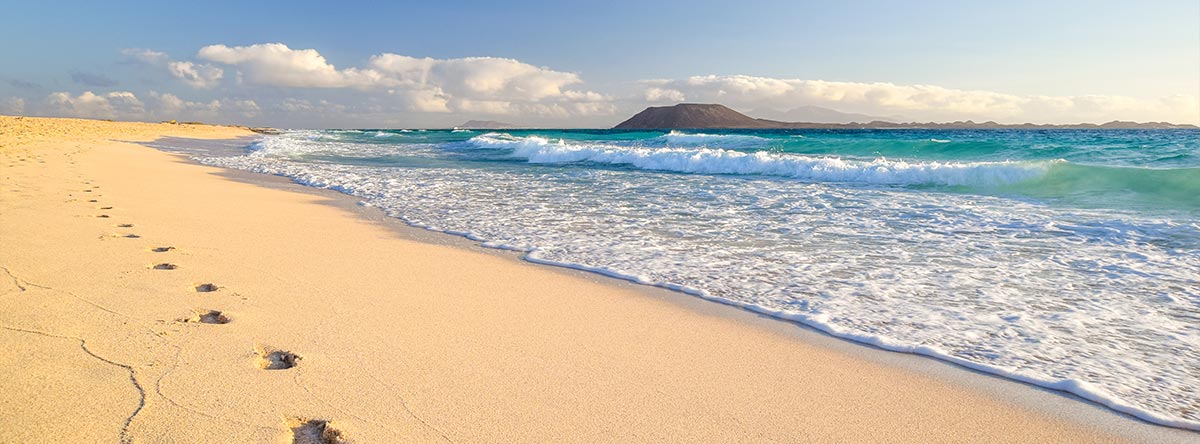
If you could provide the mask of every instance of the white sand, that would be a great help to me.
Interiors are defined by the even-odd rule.
[[[238,128],[0,117],[0,398],[0,442],[291,442],[299,435],[321,435],[321,419],[327,441],[386,442],[1122,442],[1090,425],[1067,421],[943,379],[814,345],[772,328],[649,296],[631,287],[461,248],[414,241],[315,195],[252,185],[225,178],[220,170],[183,161],[180,157],[118,140],[150,140],[164,135],[224,139],[248,134]],[[283,350],[299,356],[293,368],[265,370],[263,354]],[[219,310],[228,324],[194,323],[211,310]],[[210,283],[218,290],[200,293],[195,287]],[[175,270],[153,269],[156,264],[175,264]]]

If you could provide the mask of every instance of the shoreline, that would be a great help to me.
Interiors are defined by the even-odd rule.
[[[726,339],[733,342],[725,342],[730,345],[737,344],[731,349],[736,353],[744,351],[744,347],[760,347],[763,343],[744,340],[745,337],[754,337],[769,342],[770,348],[784,354],[798,354],[797,358],[805,358],[804,353],[816,353],[829,359],[847,359],[857,366],[865,366],[864,374],[876,374],[876,372],[882,372],[877,374],[888,374],[888,379],[894,379],[890,386],[887,382],[876,382],[871,384],[883,384],[883,385],[871,385],[878,389],[886,388],[887,385],[895,389],[896,381],[916,377],[918,381],[933,378],[930,385],[935,385],[932,389],[949,390],[949,394],[954,394],[952,397],[959,398],[963,395],[973,400],[979,398],[978,401],[971,401],[966,408],[978,408],[992,402],[996,398],[1001,401],[1000,407],[985,407],[984,409],[996,408],[1004,410],[1003,404],[1018,404],[1020,407],[1031,410],[1038,417],[1030,420],[1043,422],[1045,419],[1070,422],[1105,434],[1116,434],[1124,438],[1133,440],[1157,440],[1157,442],[1171,442],[1171,440],[1177,440],[1177,442],[1187,442],[1187,440],[1194,439],[1196,434],[1167,427],[1153,425],[1121,415],[1091,403],[1077,401],[1076,399],[1057,392],[1041,389],[991,375],[967,370],[946,362],[911,354],[894,353],[894,352],[881,353],[882,350],[866,346],[865,344],[854,343],[822,333],[800,324],[784,322],[785,321],[735,307],[713,303],[710,301],[663,288],[654,288],[578,270],[561,268],[554,265],[552,269],[520,258],[520,252],[496,250],[484,247],[474,241],[410,226],[396,218],[386,217],[379,210],[358,205],[358,199],[338,192],[296,184],[290,179],[256,173],[240,172],[240,170],[221,169],[213,167],[205,167],[185,156],[176,154],[165,154],[169,157],[149,155],[148,152],[139,152],[128,147],[129,145],[120,143],[98,143],[113,151],[114,156],[119,153],[122,158],[138,158],[140,161],[150,162],[152,158],[162,158],[162,160],[172,158],[172,162],[160,162],[156,168],[169,169],[171,173],[200,176],[199,171],[206,175],[213,174],[223,179],[223,182],[230,182],[230,184],[219,184],[211,179],[195,180],[187,183],[193,186],[202,185],[221,188],[228,188],[229,192],[250,193],[257,197],[285,198],[290,200],[302,200],[298,205],[287,205],[290,208],[302,210],[306,218],[309,211],[303,209],[312,208],[314,202],[326,207],[330,211],[311,211],[319,213],[323,221],[326,217],[335,218],[336,221],[329,221],[329,227],[347,228],[347,224],[353,224],[353,222],[348,222],[338,215],[346,216],[347,214],[357,219],[361,224],[368,227],[361,229],[352,227],[355,233],[372,227],[381,228],[380,233],[368,234],[362,239],[376,239],[381,245],[390,242],[389,237],[379,238],[379,234],[388,233],[390,237],[402,240],[401,244],[394,246],[413,249],[439,257],[457,257],[465,251],[470,258],[476,258],[476,253],[485,253],[484,256],[502,258],[498,264],[481,258],[482,267],[491,272],[485,276],[472,278],[484,278],[485,281],[498,281],[501,287],[515,284],[519,287],[528,286],[528,283],[510,283],[510,276],[501,271],[500,274],[494,274],[497,270],[520,271],[522,274],[528,270],[528,276],[534,276],[548,280],[563,281],[589,288],[589,291],[578,294],[581,299],[572,301],[601,307],[610,307],[612,310],[620,310],[625,305],[636,305],[624,313],[625,318],[615,320],[609,319],[607,324],[603,323],[600,326],[624,326],[625,329],[631,326],[643,329],[645,335],[667,335],[676,338],[676,340],[665,340],[664,344],[671,344],[671,348],[659,350],[660,353],[665,352],[670,355],[671,350],[676,348],[692,349],[700,347],[707,352],[713,352],[713,350],[729,350],[718,347],[712,348],[712,344],[690,344],[687,342],[679,342],[678,337],[688,337],[688,335],[679,336],[678,328],[655,328],[637,323],[630,324],[629,319],[645,319],[647,322],[661,322],[666,319],[655,319],[650,314],[675,313],[682,321],[690,324],[708,326],[708,328],[720,328],[722,331],[731,331],[736,338],[714,337],[714,340],[725,341]],[[364,307],[339,306],[333,302],[341,302],[331,298],[314,298],[309,295],[307,300],[301,298],[301,296],[295,296],[300,299],[292,303],[299,307],[279,308],[283,301],[287,301],[288,298],[266,298],[266,295],[259,294],[258,299],[270,299],[269,301],[253,302],[261,306],[257,308],[250,306],[232,308],[233,323],[221,327],[226,328],[226,326],[240,326],[254,320],[265,320],[264,314],[256,311],[258,308],[271,308],[266,313],[281,311],[294,314],[292,318],[308,318],[304,308],[333,304],[331,315],[337,317],[340,311],[345,311],[349,319],[364,320],[364,322],[378,326],[390,325],[387,323],[380,323],[366,318],[371,313],[364,312]],[[487,307],[502,311],[505,315],[500,318],[486,317],[494,322],[503,323],[504,316],[528,318],[527,322],[536,323],[539,319],[528,317],[540,310],[555,313],[562,312],[572,321],[567,323],[551,323],[556,328],[566,330],[555,330],[560,332],[578,331],[582,325],[596,325],[596,320],[591,317],[605,312],[596,313],[564,311],[564,307],[529,304],[538,301],[550,302],[553,298],[538,298],[538,295],[531,295],[528,298],[533,300],[507,299],[502,301],[493,301],[495,306],[485,304]],[[296,264],[304,266],[305,270],[340,281],[343,287],[329,287],[327,283],[310,282],[312,292],[325,293],[330,288],[354,288],[355,276],[346,275],[362,274],[367,269],[382,271],[388,269],[386,261],[383,264],[365,262],[361,258],[356,259],[354,256],[342,258],[354,263],[356,267],[334,262],[324,263],[323,260],[317,260],[318,265],[305,262],[304,258],[295,258]],[[373,421],[367,420],[372,415],[360,414],[356,420],[352,414],[350,420],[336,414],[339,408],[342,412],[349,412],[363,407],[360,400],[343,400],[335,402],[325,402],[331,406],[337,403],[339,407],[333,409],[328,408],[311,408],[311,410],[325,410],[323,414],[336,417],[331,419],[347,426],[343,428],[351,439],[355,437],[386,436],[386,434],[378,434],[378,427],[372,425]],[[571,353],[561,356],[560,353],[569,352],[570,348],[561,347],[524,348],[523,346],[509,350],[509,354],[488,353],[488,349],[475,349],[476,354],[492,356],[492,364],[499,360],[503,364],[508,358],[504,357],[512,355],[512,352],[527,353],[536,348],[536,351],[530,356],[540,356],[548,365],[558,367],[560,370],[578,370],[574,366],[558,367],[563,359],[582,359],[581,362],[589,362],[588,358],[566,358],[566,356],[577,356]],[[798,386],[787,384],[787,380],[774,380],[784,386],[773,386],[772,391],[758,391],[764,397],[738,398],[742,404],[735,403],[738,407],[754,407],[756,404],[761,407],[786,407],[786,402],[770,394],[776,389],[792,391],[794,395],[805,391],[799,390]],[[322,366],[331,362],[324,362],[322,353],[304,353],[302,350],[293,350],[302,354],[300,370],[312,371],[312,374],[305,372],[295,373],[296,385],[304,385],[299,383],[302,376],[315,379],[330,378],[329,369]],[[443,415],[434,415],[433,418],[451,418],[462,415],[470,416],[461,412],[456,415],[452,410],[456,408],[474,412],[474,410],[465,406],[473,406],[473,403],[462,397],[459,403],[450,403],[450,407],[438,406],[438,401],[428,401],[428,396],[404,396],[404,398],[419,398],[425,408],[419,408],[422,412],[442,412]],[[388,349],[390,347],[400,346],[402,349],[408,347],[405,343],[397,342],[395,338],[380,337],[377,331],[376,334],[371,334],[371,330],[358,331],[358,340],[390,342],[392,345],[381,348],[370,344],[354,343],[354,341],[350,342],[350,348],[361,348],[358,352],[367,352],[367,350]],[[233,249],[227,245],[216,250],[234,252],[234,250],[252,250],[238,252],[241,257],[252,263],[256,255],[253,248],[279,244],[264,240],[261,245],[255,239],[241,239],[250,243]],[[819,415],[821,419],[836,423],[835,428],[845,428],[847,426],[855,427],[856,421],[863,421],[863,419],[838,413],[838,409],[829,409],[826,415]],[[133,421],[134,426],[140,424],[139,421],[148,421],[154,425],[154,418],[144,419],[146,414],[156,412],[163,407],[155,401],[154,397],[143,397],[143,405],[152,412],[144,412],[141,406],[136,415],[139,421]],[[433,433],[432,440],[438,440],[437,434],[444,439],[449,436],[461,437],[469,440],[473,436],[479,438],[479,434],[471,434],[460,429],[450,430],[450,427],[432,427],[430,430],[438,430],[438,433]],[[774,424],[781,427],[793,427],[795,425],[779,422],[780,419],[790,419],[794,421],[799,419],[791,417],[805,411],[806,414],[813,414],[809,410],[796,410],[796,412],[783,412],[792,414],[778,415],[781,412],[759,412],[763,414],[774,414],[774,421],[767,421],[767,424]],[[313,338],[300,334],[304,329],[297,329],[288,336],[293,336],[294,343],[306,344],[312,350],[324,350],[324,347],[318,347],[321,341],[313,342]],[[577,432],[582,430],[590,430],[592,433],[604,433],[605,431],[614,431],[614,428],[596,427],[595,418],[589,421],[584,419],[580,424],[575,424],[576,427],[568,428]],[[876,427],[887,424],[887,418],[876,418],[870,422],[869,431],[875,431],[876,434],[866,434],[865,437],[875,437],[877,440],[882,435],[877,433],[896,432],[894,429]],[[491,430],[492,433],[496,433],[497,430],[508,430],[513,432],[523,430],[523,428],[515,428],[515,422],[501,421],[485,414],[482,418],[489,418],[500,423],[492,425],[508,424],[508,427],[476,427],[471,429],[479,433],[481,430]],[[729,396],[736,394],[745,395],[744,391],[727,392],[710,385],[716,382],[710,379],[708,383],[702,383],[704,379],[698,379],[696,382],[702,382],[690,388],[708,392],[714,391]],[[481,330],[469,329],[463,331],[464,325],[434,323],[434,325],[440,325],[443,329],[461,332],[461,334],[474,331],[475,334],[491,334],[491,330],[485,328]],[[316,384],[303,386],[311,394],[313,388],[329,390],[328,394],[336,394],[338,386],[332,380],[325,380],[324,384]],[[204,247],[181,247],[181,250],[199,263],[205,253]],[[137,191],[137,180],[117,187],[125,186],[118,191],[132,200],[137,200],[134,191]],[[191,227],[184,216],[171,216],[167,210],[163,222],[175,221],[175,228]],[[228,259],[218,258],[206,266],[215,271],[227,270],[231,275],[234,271],[228,271]],[[395,287],[391,283],[382,281],[382,276],[363,275],[374,284],[366,287],[385,288]],[[929,411],[913,420],[937,421],[937,418],[947,419],[951,416],[937,416],[952,414],[953,412],[929,413]],[[619,355],[624,353],[626,356],[630,351],[623,348],[609,348],[593,344],[586,349],[605,350],[608,353]],[[174,333],[188,338],[188,341],[203,342],[203,338],[193,337],[197,330],[185,328]],[[717,366],[707,369],[720,374],[723,362],[713,362],[709,360],[696,361],[697,366]],[[707,405],[706,406],[724,406],[730,400],[722,400],[721,396],[716,396],[717,399],[725,402],[713,404],[714,396],[702,397],[702,400],[693,400]],[[1019,439],[1020,434],[1012,434],[1020,431],[1008,430],[1008,428],[995,428],[995,430],[984,430],[983,433],[1008,433],[1007,435],[1011,439]],[[362,302],[378,301],[378,295],[370,292],[356,294],[358,298],[352,298]],[[250,372],[242,372],[234,375],[245,380],[256,380],[258,368],[250,368]],[[140,379],[137,377],[139,372],[151,372],[143,367],[130,365],[130,373],[135,384]],[[1092,439],[1104,440],[1106,439],[1084,433],[1083,435],[1064,432],[1068,434],[1056,434],[1057,439],[1066,439],[1067,436],[1073,436],[1077,439],[1089,435]],[[151,214],[162,214],[161,206],[141,210],[143,218],[152,218]],[[576,337],[609,337],[612,340],[611,332],[602,332],[604,330],[589,330],[592,336],[585,335]],[[376,383],[360,382],[354,386],[360,390],[372,384],[379,385],[380,381],[376,377],[376,374],[368,374],[368,379],[376,380]],[[558,394],[547,394],[543,391],[541,396],[524,397],[526,400],[546,400],[548,398],[557,398]],[[793,370],[804,366],[799,364],[812,358],[809,354],[806,358],[792,361],[792,366],[782,366],[777,368],[793,368]],[[201,229],[190,228],[192,239],[208,239]],[[410,307],[422,307],[430,301],[421,298],[406,302]],[[974,394],[960,394],[953,387],[941,388],[937,385],[954,385],[957,384],[968,391],[974,391]],[[433,390],[444,395],[452,395],[456,391],[454,386],[440,386],[440,390]],[[596,399],[585,397],[583,399],[602,404],[608,397],[599,392],[594,392]],[[510,325],[512,328],[504,331],[523,332],[523,333],[537,335],[538,331],[530,332],[528,328],[522,329],[520,325]],[[690,412],[685,403],[682,407],[671,403],[660,405],[674,408],[672,412]],[[420,356],[438,355],[438,350],[423,348],[414,354]],[[585,378],[580,380],[612,380],[605,377],[605,373],[585,372],[596,379]],[[324,331],[331,336],[338,336],[340,329],[326,328],[326,326],[320,326],[316,331]],[[641,409],[636,409],[629,412],[638,412],[652,416],[655,412],[645,409],[650,406],[659,406],[655,403],[649,403]],[[841,430],[842,434],[836,434],[838,431],[826,435],[835,437],[864,437],[863,434],[845,434],[845,430]],[[523,388],[533,388],[539,385],[538,379],[523,380]],[[1003,439],[1000,434],[972,434],[976,438]],[[379,358],[383,363],[402,367],[403,363],[390,358]],[[622,385],[627,396],[631,385],[633,389],[641,386],[629,380]],[[454,323],[463,323],[461,316],[454,316],[454,313],[446,312],[446,320],[454,319]],[[163,204],[162,196],[158,196],[157,200],[144,197],[137,197],[149,203]],[[539,406],[524,406],[526,409],[516,409],[522,412],[540,412]],[[328,247],[338,247],[337,240],[324,240],[319,243]],[[239,190],[244,184],[250,184],[265,191]],[[519,433],[523,440],[534,439],[539,436],[533,433]],[[954,437],[947,434],[929,436],[925,434],[925,438],[953,439]],[[487,370],[474,376],[486,379],[495,375]],[[709,430],[710,433],[720,433],[719,437],[732,438],[731,434],[719,430]],[[430,379],[438,379],[433,377],[423,379],[415,378],[420,386],[423,383],[430,385]],[[1055,431],[1074,430],[1074,426],[1059,425],[1055,427],[1066,427],[1066,428],[1054,428]],[[537,426],[539,421],[545,420],[546,416],[529,416],[539,419],[529,423]],[[620,304],[615,305],[605,301],[607,298],[618,298]],[[255,427],[263,428],[264,421],[249,421]],[[644,355],[641,357],[652,361],[659,358],[658,355]],[[863,393],[864,396],[880,395],[875,389]],[[287,192],[301,196],[281,197],[279,191]],[[828,373],[817,372],[812,374],[820,374],[820,379],[827,379],[831,377]],[[568,385],[577,390],[587,389],[587,385]],[[581,421],[577,414],[569,414],[561,418],[575,418],[576,421]],[[673,428],[667,424],[658,424],[658,430],[667,430],[667,428]],[[574,436],[576,439],[582,439],[586,434],[568,434],[567,438]],[[432,312],[444,312],[446,308],[462,308],[462,307],[440,307]],[[10,262],[10,254],[4,254],[4,266]],[[409,372],[409,376],[419,376],[425,374],[419,371]],[[114,173],[110,170],[106,173],[110,177],[103,180],[115,180],[116,176],[110,176]],[[180,353],[186,355],[184,351],[186,344],[174,344],[180,347]],[[260,431],[263,437],[279,431],[271,430],[270,432]],[[487,295],[474,295],[473,298],[486,298],[480,301],[487,301]],[[194,216],[205,216],[203,209],[194,213]],[[443,251],[447,245],[459,253]],[[84,288],[89,288],[86,284],[95,284],[88,280],[78,282],[84,284]],[[408,242],[419,242],[425,246],[412,246]],[[404,409],[409,409],[409,402],[401,401]],[[654,313],[634,312],[643,308]],[[704,436],[695,432],[687,435],[692,437]],[[240,290],[232,295],[245,292],[245,294],[251,294],[248,290]],[[502,437],[506,434],[491,434],[492,438]],[[161,392],[162,385],[155,385],[155,391]],[[594,413],[604,412],[604,410],[586,409]],[[896,410],[894,414],[906,414],[905,410]],[[404,379],[379,378],[396,382]],[[686,372],[683,368],[667,366],[666,368],[676,368],[676,370]],[[669,379],[663,379],[659,382],[672,386],[676,385],[667,384]],[[9,325],[12,319],[4,318],[5,325]],[[608,370],[617,370],[625,367],[608,367]],[[591,292],[605,293],[602,296],[594,296]],[[642,374],[643,377],[650,373],[634,372],[629,374]],[[4,221],[6,227],[11,226],[12,221]],[[341,275],[328,269],[340,269]],[[646,424],[635,420],[632,424],[641,424],[644,427]],[[921,435],[906,434],[910,439]],[[472,260],[472,265],[479,265],[479,260]],[[127,304],[131,311],[137,304]],[[791,373],[776,374],[776,377],[786,375],[791,376]],[[1048,436],[1040,436],[1040,439],[1055,439]],[[728,384],[745,383],[732,380]],[[770,359],[759,353],[760,359]],[[984,422],[984,418],[969,417]],[[200,424],[203,420],[193,421],[193,424]],[[454,425],[456,421],[442,420]],[[942,424],[943,427],[954,426],[954,424]],[[409,259],[408,265],[417,266]],[[551,434],[562,439],[562,434]],[[752,368],[742,368],[744,371],[752,371]],[[253,400],[245,401],[247,404],[254,404]],[[282,389],[283,393],[295,390]],[[341,343],[330,338],[331,343]],[[316,360],[313,365],[308,365],[311,360]],[[627,416],[626,421],[637,416]],[[757,441],[768,436],[758,436]],[[186,385],[196,386],[195,381]],[[8,203],[8,195],[2,203]],[[425,360],[437,364],[437,360]],[[858,412],[852,408],[846,412]],[[366,409],[379,415],[376,410]],[[947,408],[938,406],[924,408]],[[986,421],[995,421],[994,418],[988,418]],[[392,434],[392,437],[401,436],[401,434]],[[791,434],[792,437],[800,437],[798,434]],[[734,412],[741,412],[737,408],[733,408]],[[859,413],[870,413],[870,409]],[[829,414],[837,418],[826,418]],[[97,174],[103,173],[102,170],[96,170]],[[263,250],[264,253],[271,253],[270,250]],[[354,325],[348,326],[348,329],[354,329]],[[437,332],[441,330],[431,330],[426,332]],[[247,335],[233,335],[246,338]],[[358,353],[350,353],[349,356],[358,355]],[[600,424],[608,424],[606,421],[600,421]],[[371,251],[368,247],[367,250],[355,250],[355,251]],[[578,317],[588,313],[588,317]],[[354,371],[350,371],[350,376],[354,376]],[[479,418],[479,413],[475,413],[475,418]],[[1018,414],[1016,418],[1026,418]],[[754,416],[746,416],[746,419],[754,418]],[[258,205],[272,202],[259,202]],[[500,368],[513,364],[500,365]],[[709,437],[716,437],[716,434],[710,434]],[[154,151],[163,156],[163,152]],[[563,305],[562,301],[557,302],[558,305]],[[830,403],[836,403],[836,397]],[[215,218],[215,221],[220,221],[220,217]],[[252,279],[256,274],[249,274]],[[341,336],[355,337],[348,334]],[[895,395],[890,401],[895,402]],[[24,281],[24,282],[41,282],[41,281]],[[219,297],[225,295],[217,292]],[[419,335],[415,337],[432,337]],[[755,373],[755,374],[772,374],[772,373]],[[221,428],[238,428],[238,427],[221,427]],[[1034,439],[1032,436],[1026,436],[1026,438]],[[179,187],[176,191],[185,190]],[[1022,389],[1016,389],[1016,386],[1021,386]],[[388,310],[388,308],[380,308],[380,310]],[[291,319],[283,315],[283,319]],[[931,388],[924,386],[922,390]],[[221,393],[221,389],[213,389]],[[766,401],[774,400],[774,404]],[[1013,416],[1005,416],[1012,420]],[[625,421],[617,421],[617,425]],[[245,281],[246,287],[251,286]],[[193,189],[190,194],[196,194]],[[859,427],[862,427],[862,422],[859,422]],[[611,437],[617,434],[607,434]],[[17,287],[22,281],[18,280]],[[654,396],[646,399],[653,400]],[[621,294],[611,296],[607,294]],[[217,371],[224,371],[217,367]],[[161,383],[163,378],[157,379]],[[958,408],[965,408],[955,404]],[[198,410],[198,412],[205,412],[205,410]],[[649,430],[656,430],[650,426]],[[80,338],[87,335],[78,335]],[[399,259],[404,255],[395,257]],[[853,390],[853,388],[840,388]],[[309,257],[316,253],[310,253]],[[458,342],[458,346],[464,346]],[[288,398],[287,393],[283,397]],[[423,419],[426,415],[420,415]],[[768,433],[773,431],[761,431]],[[510,434],[510,437],[518,435]],[[426,276],[424,278],[437,276]],[[115,349],[120,347],[109,347]],[[758,386],[753,384],[747,386]],[[1019,395],[1018,392],[1025,392]],[[672,420],[666,417],[665,420]],[[676,417],[677,420],[684,420]],[[697,424],[704,424],[698,421]],[[1027,425],[1027,422],[1020,422]],[[1046,432],[1047,429],[1039,432]],[[248,436],[242,433],[241,436]],[[621,435],[628,437],[628,434]],[[890,435],[889,438],[896,438]],[[269,286],[264,284],[264,288]],[[545,337],[540,340],[545,341]],[[630,365],[635,365],[633,361]],[[218,384],[218,385],[228,385],[228,384]],[[214,211],[221,209],[215,208]],[[317,321],[323,323],[323,320]],[[407,435],[413,437],[413,434]]]
[[[489,247],[468,235],[430,229],[384,214],[382,209],[364,204],[359,197],[338,191],[301,184],[289,177],[216,166],[224,171],[222,177],[248,184],[317,195],[329,199],[325,204],[350,212],[395,232],[404,239],[444,246],[497,256],[522,263],[545,267],[550,271],[632,290],[694,311],[725,317],[792,336],[797,340],[878,363],[897,367],[931,376],[953,384],[959,384],[1058,418],[1080,422],[1117,435],[1124,435],[1138,442],[1152,438],[1160,442],[1176,442],[1169,436],[1157,435],[1156,430],[1179,431],[1178,442],[1186,442],[1191,431],[1185,428],[1156,423],[1065,390],[1060,390],[966,365],[939,356],[909,351],[895,350],[871,343],[837,335],[802,322],[759,311],[752,307],[677,289],[641,282],[597,270],[590,270],[576,266],[532,260],[526,256],[526,251],[500,247]],[[185,162],[206,166],[182,152],[173,152]],[[252,143],[255,137],[247,137],[238,142]]]

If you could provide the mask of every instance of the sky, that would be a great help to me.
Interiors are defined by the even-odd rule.
[[[721,103],[741,111],[762,113],[811,106],[909,121],[995,120],[1004,123],[1069,123],[1126,120],[1200,124],[1200,1],[837,2],[769,1],[391,2],[387,4],[335,2],[11,2],[4,0],[0,35],[0,114],[82,117],[153,121],[170,119],[296,128],[450,127],[474,118],[545,127],[609,127],[646,107],[686,102]]]

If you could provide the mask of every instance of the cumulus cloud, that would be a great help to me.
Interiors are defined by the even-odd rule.
[[[376,72],[353,68],[337,69],[314,49],[292,49],[281,43],[270,43],[231,47],[224,45],[212,45],[201,48],[196,56],[200,59],[238,67],[242,80],[248,83],[273,86],[319,88],[364,87],[375,86],[382,82],[381,76]]]
[[[160,93],[152,91],[148,94],[154,106],[149,111],[149,115],[161,118],[186,119],[198,119],[213,118],[234,113],[244,117],[255,117],[261,114],[261,108],[256,101],[249,99],[231,99],[219,100],[215,99],[207,102],[185,100],[169,93]]]
[[[873,83],[771,78],[740,75],[719,76],[710,75],[675,79],[648,80],[641,82],[643,96],[647,102],[680,101],[716,102],[743,109],[770,107],[780,109],[788,109],[803,105],[827,106],[843,111],[877,114],[901,114],[919,120],[947,120],[980,119],[1013,122],[1057,122],[1061,123],[1120,119],[1200,122],[1200,110],[1196,97],[1176,96],[1155,100],[1148,100],[1114,96],[1065,96],[1019,95],[988,91],[955,89],[929,85],[901,85],[883,82]]]
[[[370,65],[373,70],[383,73],[386,80],[399,84],[419,88],[439,88],[454,95],[477,99],[538,101],[547,98],[567,97],[564,90],[566,86],[582,82],[578,75],[534,66],[513,59],[486,57],[475,57],[452,59],[417,58],[385,53],[371,58]]]
[[[150,100],[155,105],[154,109],[157,113],[166,117],[176,118],[184,116],[196,117],[201,116],[216,116],[221,108],[221,101],[215,99],[208,102],[190,101],[182,99],[175,95],[168,93],[159,93],[155,91],[149,91]]]
[[[196,63],[189,61],[179,61],[173,60],[165,53],[148,49],[128,48],[120,51],[129,62],[165,70],[171,76],[194,88],[208,89],[217,86],[224,75],[224,70],[213,65]],[[110,85],[95,85],[99,86],[112,86]]]
[[[686,100],[686,96],[680,91],[672,89],[653,87],[646,87],[643,92],[644,101],[655,103],[662,102],[682,102]]]
[[[207,101],[192,101],[183,99],[173,94],[148,91],[145,102],[129,91],[119,91],[102,94],[86,91],[77,95],[64,92],[51,93],[37,109],[41,112],[49,115],[71,117],[152,121],[173,119],[178,120],[203,120],[208,121],[230,117],[251,118],[260,116],[262,109],[254,99],[215,99]],[[0,111],[6,109],[6,102],[0,102]],[[20,101],[20,106],[24,109],[24,102]]]
[[[405,105],[406,109],[410,111],[432,113],[451,113],[450,102],[451,97],[439,88],[433,88],[405,89],[400,90],[394,89],[389,89],[388,94],[399,97]]]
[[[583,83],[578,74],[534,66],[514,59],[487,57],[473,57],[449,59],[418,58],[388,53],[373,56],[365,67],[337,68],[315,49],[292,49],[280,42],[242,46],[213,45],[200,48],[197,59],[237,67],[239,79],[248,84],[282,87],[311,88],[350,88],[367,91],[380,90],[403,103],[408,110],[434,113],[465,112],[485,114],[511,114],[528,110],[553,114],[587,112],[612,112],[611,98],[594,92],[569,89],[572,85]]]
[[[992,120],[1003,122],[1071,123],[1122,120],[1200,123],[1200,99],[1191,94],[1154,99],[1101,95],[1051,96],[950,88],[934,85],[831,81],[739,75],[714,75],[634,81],[598,93],[585,84],[580,74],[498,57],[429,58],[382,52],[350,66],[336,66],[316,49],[293,49],[282,43],[263,43],[244,46],[211,45],[200,48],[191,58],[177,59],[157,50],[134,48],[122,50],[123,62],[157,72],[162,79],[176,79],[178,84],[160,87],[175,93],[137,92],[147,100],[144,104],[129,92],[108,92],[116,83],[103,75],[74,71],[70,75],[88,91],[59,92],[46,97],[46,87],[14,79],[1,79],[25,97],[18,108],[14,99],[0,102],[0,109],[86,117],[138,119],[253,120],[268,124],[343,125],[444,125],[470,118],[506,117],[497,119],[537,125],[605,126],[646,106],[690,102],[721,103],[743,111],[766,108],[783,111],[806,105],[823,106],[845,112],[898,117],[917,121]],[[191,101],[175,95],[198,94],[203,100]],[[198,89],[223,91],[234,99]]]
[[[240,100],[236,100],[228,101],[228,108],[240,114],[245,117],[254,117],[260,114],[261,109],[256,101],[248,99],[242,99]]]
[[[145,112],[144,104],[132,93],[127,91],[110,92],[102,95],[97,95],[90,91],[86,91],[74,97],[66,92],[56,92],[49,95],[46,100],[46,104],[49,110],[56,115],[87,118],[118,118],[139,115]]]
[[[166,64],[169,73],[174,77],[193,87],[200,88],[210,88],[217,85],[225,73],[222,69],[209,65],[204,65],[183,61],[173,61]]]

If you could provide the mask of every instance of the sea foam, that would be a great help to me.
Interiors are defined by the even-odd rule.
[[[1200,431],[1200,383],[1194,371],[1200,367],[1200,220],[1192,216],[1163,217],[1118,211],[1063,208],[1000,196],[875,185],[1054,183],[1129,173],[1056,161],[939,162],[924,160],[849,159],[705,147],[637,146],[665,143],[654,135],[641,141],[589,141],[492,133],[435,144],[349,142],[352,133],[328,137],[298,132],[264,139],[246,156],[201,159],[206,163],[286,176],[305,184],[350,193],[412,225],[465,236],[491,247],[524,251],[529,261],[572,267],[675,290],[808,325],[834,335],[896,351],[926,355],[1012,379],[1070,393],[1155,423]],[[1188,170],[1139,172],[1128,185],[1189,174]],[[412,159],[419,167],[396,167],[396,157]]]
[[[512,156],[525,159],[532,163],[594,162],[634,166],[643,169],[689,173],[755,175],[775,176],[817,181],[897,185],[994,186],[1013,184],[1043,175],[1052,162],[912,162],[879,158],[867,161],[828,157],[816,157],[761,151],[747,152],[716,148],[686,148],[619,146],[604,144],[573,143],[560,140],[554,141],[538,136],[514,137],[504,134],[491,133],[473,137],[470,142],[480,147],[512,149]]]

